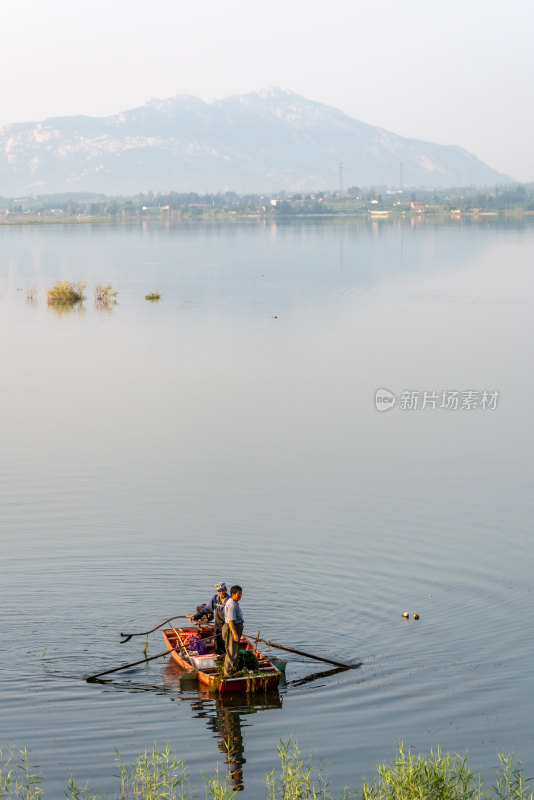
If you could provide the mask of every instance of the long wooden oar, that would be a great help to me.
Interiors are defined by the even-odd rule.
[[[339,662],[323,657],[318,656],[310,653],[274,643],[259,637],[255,639],[271,647],[283,650],[309,658],[331,664],[341,668],[350,669],[355,666],[359,666],[361,664],[355,665],[350,665]]]
[[[86,678],[86,682],[91,682],[100,677],[108,674],[126,669],[155,659],[160,658],[173,651],[167,650],[150,657],[147,657],[141,660],[127,664],[108,670],[90,676]]]
[[[165,620],[164,620],[159,623],[152,629],[148,631],[135,633],[127,634],[121,632],[121,637],[124,637],[120,643],[125,643],[129,641],[132,637],[137,636],[144,636],[149,634],[157,630],[166,624],[176,619],[183,619],[190,618],[186,615],[178,615]]]

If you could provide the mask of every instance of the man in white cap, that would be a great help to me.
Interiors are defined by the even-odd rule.
[[[215,648],[215,652],[220,655],[225,654],[225,648],[222,636],[222,627],[225,621],[224,614],[224,606],[226,602],[230,597],[227,591],[226,584],[223,582],[216,584],[216,592],[205,605],[199,608],[196,613],[192,615],[188,615],[190,622],[197,621],[202,617],[206,615],[210,618],[214,615],[214,634],[215,638],[214,642]]]

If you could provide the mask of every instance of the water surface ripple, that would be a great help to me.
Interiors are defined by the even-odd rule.
[[[264,796],[263,775],[274,766],[277,742],[292,736],[327,767],[332,790],[358,786],[401,740],[417,750],[469,751],[470,765],[491,780],[499,751],[521,755],[527,774],[534,775],[531,690],[533,414],[531,361],[534,226],[495,220],[481,224],[321,224],[205,226],[0,226],[0,362],[2,366],[0,478],[1,598],[0,744],[27,744],[44,777],[45,796],[61,796],[69,774],[96,791],[115,790],[114,747],[128,760],[155,742],[188,762],[195,781],[225,760],[224,740],[235,742],[231,763],[234,782],[251,798]],[[173,665],[157,660],[117,674],[114,679],[87,685],[86,675],[142,657],[143,638],[119,645],[120,631],[148,629],[167,615],[187,612],[209,597],[215,582],[241,582],[247,632],[362,666],[344,673],[289,655],[286,684],[273,697],[216,699],[180,685]],[[501,398],[495,411],[374,410],[377,388],[393,391],[498,390]],[[88,281],[85,309],[59,315],[45,306],[44,291],[58,279]],[[95,284],[109,282],[119,290],[118,306],[99,312],[91,301]],[[149,638],[149,655],[164,649],[158,632]],[[148,291],[162,292],[159,305],[143,300]],[[30,287],[39,291],[36,303],[25,301]]]

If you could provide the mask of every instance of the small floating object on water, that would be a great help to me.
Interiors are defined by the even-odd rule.
[[[278,317],[278,315],[270,315],[270,318],[275,319],[279,318]]]
[[[413,618],[414,620],[418,620],[419,619],[419,615],[418,613],[414,613]]]
[[[404,612],[403,614],[403,618],[408,619],[409,619],[409,615],[410,616],[408,612]]]

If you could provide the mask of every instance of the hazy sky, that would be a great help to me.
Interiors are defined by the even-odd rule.
[[[94,0],[78,3],[68,0],[2,0],[0,19],[0,127],[10,122],[44,119],[51,116],[81,114],[100,116],[141,105],[150,99],[191,93],[207,100],[277,86],[336,107],[355,118],[405,136],[463,146],[495,168],[521,181],[534,180],[534,152],[533,55],[534,5],[528,0],[397,0],[270,0],[261,3],[256,0],[155,0]]]

